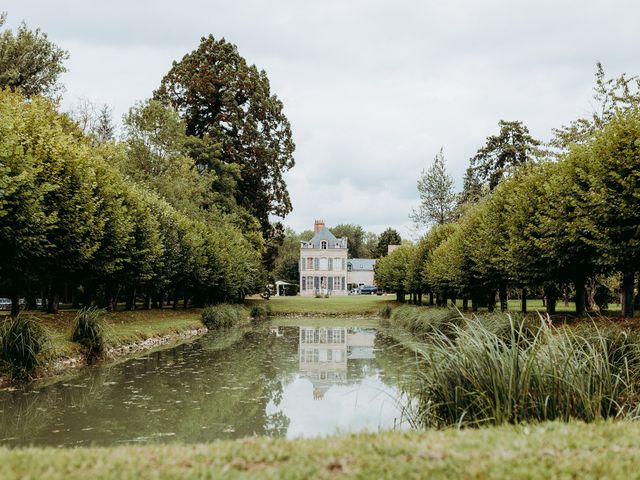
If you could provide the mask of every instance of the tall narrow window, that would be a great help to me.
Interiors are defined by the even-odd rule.
[[[315,258],[314,261],[314,269],[316,270],[320,270],[320,260],[319,258]]]
[[[302,277],[302,284],[301,288],[303,291],[306,290],[306,277]]]
[[[307,260],[307,270],[312,270],[313,268],[313,259],[312,257],[308,257]]]
[[[327,242],[328,241],[325,240],[321,241],[321,249],[327,249]]]
[[[328,258],[328,270],[331,271],[333,270],[333,258]]]

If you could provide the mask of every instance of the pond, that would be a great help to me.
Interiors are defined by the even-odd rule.
[[[258,435],[290,438],[320,436],[338,433],[411,428],[406,409],[411,403],[405,386],[412,381],[411,355],[374,327],[349,326],[349,321],[323,319],[310,326],[309,320],[283,326],[268,324],[241,330],[210,334],[194,342],[121,362],[84,368],[77,376],[48,385],[33,384],[11,391],[0,391],[0,446],[40,445],[59,446],[107,445],[136,442],[178,441],[191,443]]]

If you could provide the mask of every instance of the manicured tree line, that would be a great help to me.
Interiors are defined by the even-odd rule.
[[[260,243],[242,232],[241,221],[210,206],[206,212],[176,208],[160,188],[150,188],[148,183],[124,174],[122,166],[131,162],[133,148],[114,142],[99,144],[83,134],[67,116],[60,114],[50,100],[35,96],[27,100],[20,93],[0,91],[0,296],[9,296],[12,301],[12,313],[17,314],[19,298],[26,298],[29,306],[35,306],[35,298],[42,298],[47,311],[56,313],[61,297],[79,306],[98,305],[113,309],[118,302],[125,301],[128,308],[135,308],[137,299],[142,298],[144,308],[160,307],[171,301],[173,306],[242,300],[246,294],[256,291],[263,282]],[[164,177],[152,177],[179,180],[179,173],[170,173]],[[166,145],[153,149],[148,151],[167,152]],[[147,164],[157,163],[156,158],[150,156]]]
[[[587,141],[572,146],[560,159],[522,166],[501,182],[487,195],[464,212],[456,223],[432,228],[416,245],[406,245],[380,260],[376,267],[376,278],[380,287],[398,292],[403,297],[407,293],[419,304],[424,293],[436,295],[439,305],[462,297],[465,310],[470,299],[474,308],[484,306],[493,311],[497,297],[503,310],[507,308],[507,290],[515,288],[521,289],[522,310],[526,311],[527,291],[543,291],[548,312],[554,313],[560,289],[571,285],[575,292],[576,314],[584,314],[586,310],[586,284],[598,275],[619,276],[622,287],[622,316],[633,316],[635,279],[640,268],[640,112],[634,108],[615,115]]]

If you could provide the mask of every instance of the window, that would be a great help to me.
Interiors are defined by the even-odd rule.
[[[347,271],[350,272],[352,271],[352,263],[350,262],[348,263],[347,264]]]
[[[333,270],[333,260],[334,259],[330,258],[328,260],[328,270],[331,271]]]
[[[307,259],[307,270],[313,270],[313,258],[309,257]]]
[[[315,290],[319,290],[320,286],[320,278],[318,277],[314,277],[314,286]]]
[[[320,270],[320,260],[319,258],[315,258],[314,261],[314,269],[316,270]]]
[[[302,290],[306,290],[306,277],[302,277],[302,283],[301,288]]]
[[[323,271],[327,271],[329,269],[328,266],[328,259],[325,257],[319,259],[319,265],[318,269]]]
[[[328,288],[331,292],[334,288],[334,284],[333,279],[334,281],[333,277],[328,277]]]
[[[328,241],[325,240],[321,241],[321,249],[327,249],[327,242]]]

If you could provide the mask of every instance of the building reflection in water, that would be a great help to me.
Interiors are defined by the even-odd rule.
[[[369,360],[374,358],[374,347],[375,331],[364,329],[338,327],[300,327],[299,336],[299,371],[301,376],[311,381],[313,385],[313,400],[322,400],[326,392],[334,385],[347,384],[347,368],[349,360]]]

